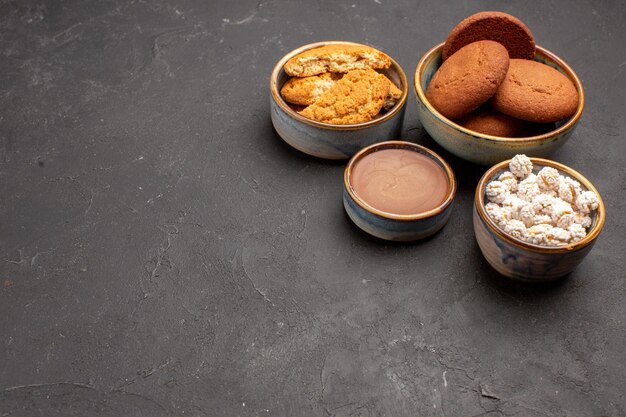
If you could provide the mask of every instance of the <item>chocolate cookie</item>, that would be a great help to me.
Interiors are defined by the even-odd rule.
[[[340,80],[327,90],[312,104],[299,113],[305,117],[322,122],[334,124],[351,124],[369,121],[379,113],[389,92],[391,82],[384,76],[371,69],[350,71]]]
[[[526,122],[498,112],[487,107],[483,107],[469,114],[458,122],[462,126],[473,131],[489,135],[501,137],[518,137],[523,136],[526,130]]]
[[[492,11],[485,11],[469,16],[452,29],[443,47],[441,59],[446,60],[462,47],[471,43],[482,40],[491,40],[499,42],[508,50],[510,58],[533,59],[535,51],[535,39],[526,25],[514,16],[502,12]]]
[[[329,72],[347,73],[349,71],[357,69],[382,69],[391,67],[391,58],[379,50],[367,46],[355,45],[341,45],[331,44],[309,50],[299,54],[287,61],[284,67],[285,72],[291,76],[304,77]]]
[[[543,123],[552,122],[564,119],[574,114],[578,106],[578,93],[572,81],[555,69],[539,62],[519,59],[512,59],[505,79],[496,92],[491,102],[494,109],[514,117],[524,120]]]
[[[463,47],[441,65],[433,77],[426,91],[426,97],[435,108],[444,116],[451,119],[457,119],[476,109],[483,103],[492,97],[505,77],[509,66],[509,57],[506,48],[497,42],[487,40],[475,42]]]

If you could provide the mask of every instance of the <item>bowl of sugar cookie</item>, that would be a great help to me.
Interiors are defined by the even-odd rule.
[[[550,282],[571,273],[589,253],[597,240],[605,221],[605,207],[598,191],[591,182],[580,173],[565,165],[542,158],[530,158],[522,154],[494,165],[483,175],[476,189],[473,213],[473,222],[476,239],[482,253],[490,265],[501,274],[509,278],[530,282]]]
[[[398,136],[401,130],[408,93],[408,84],[406,76],[400,65],[384,52],[370,46],[351,42],[337,41],[327,41],[308,44],[293,50],[280,59],[272,71],[270,82],[270,101],[271,119],[276,132],[286,143],[302,152],[319,158],[340,160],[349,158],[365,146]]]
[[[484,165],[491,165],[518,154],[545,157],[564,145],[579,122],[584,106],[584,91],[580,79],[567,63],[555,54],[535,44],[534,36],[525,24],[517,18],[503,12],[485,11],[469,16],[452,29],[445,42],[434,47],[421,58],[415,70],[414,84],[420,121],[430,136],[448,151],[468,161]]]

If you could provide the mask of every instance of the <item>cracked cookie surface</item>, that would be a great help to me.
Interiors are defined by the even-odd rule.
[[[327,90],[312,104],[299,113],[305,117],[321,122],[333,124],[350,124],[366,122],[374,118],[379,113],[390,90],[390,81],[383,75],[371,69],[350,71],[340,80]]]
[[[383,109],[387,110],[391,109],[400,99],[402,96],[402,90],[397,87],[393,81],[389,80],[390,87],[389,92],[383,103]]]
[[[500,84],[505,78],[509,65],[509,57],[506,48],[497,42],[485,40],[472,43],[462,48],[444,62],[434,75],[426,91],[426,96],[435,109],[447,118],[457,119],[476,109],[495,94]]]
[[[288,80],[281,89],[281,95],[288,103],[303,105],[310,105],[327,90],[333,86],[336,82],[342,78],[343,74],[333,73],[323,73],[323,74],[301,78],[295,77]]]
[[[485,11],[469,16],[452,29],[442,49],[442,59],[445,60],[465,45],[482,40],[491,40],[499,42],[508,50],[510,58],[533,59],[535,51],[535,43],[534,36],[525,24],[517,18],[506,13],[494,11]]]
[[[366,46],[356,45],[336,45],[327,45],[306,51],[288,60],[284,67],[285,72],[290,76],[305,77],[328,72],[346,73],[353,70],[360,69],[383,69],[391,67],[391,59],[385,54],[377,49]]]
[[[343,77],[343,74],[337,73],[324,73],[319,75],[307,77],[295,77],[291,78],[285,83],[281,89],[281,94],[285,101],[289,103],[307,106],[313,104],[314,101]],[[402,91],[390,80],[388,80],[390,85],[389,93],[384,100],[383,107],[386,111],[393,107],[402,96]]]
[[[539,62],[520,59],[512,59],[505,79],[500,86],[491,101],[493,108],[501,112],[523,120],[545,123],[561,120],[574,114],[578,106],[578,93],[572,81],[555,69]]]

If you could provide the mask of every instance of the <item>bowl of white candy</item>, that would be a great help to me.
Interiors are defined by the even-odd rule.
[[[496,164],[485,173],[477,185],[473,216],[474,231],[481,251],[491,266],[504,276],[525,281],[538,282],[552,281],[568,274],[578,265],[591,250],[603,226],[605,218],[605,208],[597,189],[581,174],[569,167],[550,160],[517,155],[512,159]]]

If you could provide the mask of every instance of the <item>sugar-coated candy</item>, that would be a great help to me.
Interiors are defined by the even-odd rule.
[[[532,162],[524,155],[516,155],[509,164],[510,171],[504,171],[497,177],[498,179],[487,184],[486,193],[489,202],[485,207],[488,214],[505,233],[530,243],[548,246],[561,246],[578,241],[586,236],[587,230],[592,224],[592,212],[598,208],[600,198],[593,192],[584,190],[579,182],[572,178],[560,174],[557,169],[547,166],[539,170],[537,174],[532,173]]]
[[[537,174],[537,183],[542,190],[550,190],[557,191],[560,183],[560,174],[555,168],[551,167],[543,167]]]
[[[498,178],[498,180],[504,183],[508,186],[510,192],[512,193],[517,192],[518,184],[517,177],[509,171],[504,171]]]
[[[509,168],[511,173],[517,177],[521,179],[525,178],[532,172],[533,168],[533,164],[527,156],[522,154],[518,154],[513,157],[509,164]]]
[[[486,194],[490,202],[498,203],[502,203],[510,194],[508,187],[503,182],[497,181],[492,181],[487,185],[486,190]]]
[[[506,225],[504,229],[505,232],[510,235],[517,238],[522,239],[526,236],[526,227],[524,223],[518,220],[513,219],[509,221]]]
[[[590,213],[592,210],[596,210],[598,208],[599,200],[596,194],[592,191],[584,191],[577,196],[576,201],[576,206],[580,212],[586,213]]]

